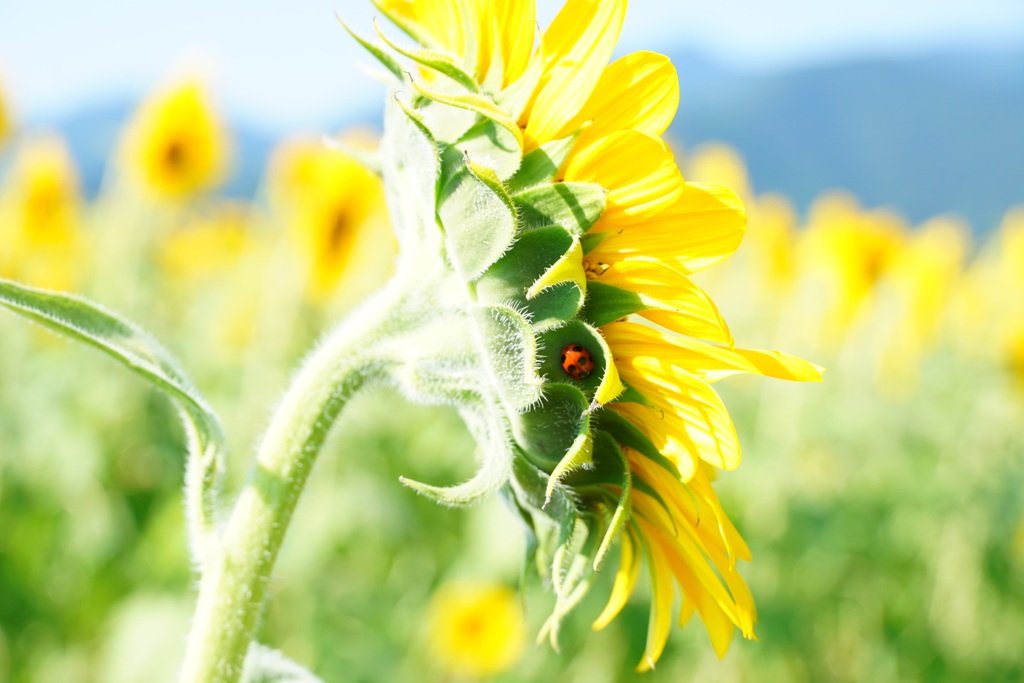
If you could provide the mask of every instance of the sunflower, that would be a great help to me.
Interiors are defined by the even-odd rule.
[[[367,236],[373,222],[383,210],[383,192],[379,178],[344,153],[327,147],[318,141],[297,139],[283,143],[272,157],[269,172],[270,192],[288,224],[289,238],[299,254],[308,274],[308,290],[312,299],[321,300],[335,292]]]
[[[77,279],[84,247],[82,235],[81,199],[78,175],[70,154],[63,140],[51,135],[28,140],[18,151],[0,211],[4,218],[0,222],[0,273],[5,277],[15,277],[36,286],[62,290],[71,288]]]
[[[229,152],[226,133],[204,89],[196,80],[186,80],[157,92],[142,105],[128,129],[123,148],[125,164],[138,183],[149,193],[159,198],[179,200],[213,188],[222,180],[226,170]]]
[[[13,122],[12,117],[3,87],[3,83],[0,81],[0,149],[2,149],[13,131]]]
[[[746,216],[736,193],[718,186],[686,182],[661,135],[673,119],[680,97],[676,72],[667,56],[635,51],[609,64],[626,13],[626,1],[569,0],[536,45],[534,1],[378,0],[377,7],[420,45],[406,49],[380,34],[390,47],[421,65],[419,76],[408,76],[418,95],[429,102],[415,111],[401,105],[416,123],[465,155],[470,172],[518,206],[519,237],[474,288],[478,296],[513,299],[540,333],[543,345],[557,354],[540,360],[547,404],[528,412],[528,420],[544,420],[552,431],[566,427],[564,418],[551,423],[559,399],[571,403],[581,387],[590,401],[580,434],[557,465],[537,454],[550,439],[518,438],[527,460],[547,478],[546,500],[532,504],[525,475],[517,478],[517,506],[532,527],[561,507],[570,509],[550,574],[560,601],[544,630],[556,640],[559,621],[584,595],[591,579],[580,557],[599,567],[613,539],[621,539],[619,569],[610,600],[594,627],[603,627],[623,608],[646,564],[653,593],[647,648],[639,670],[652,668],[667,642],[678,590],[681,595],[680,622],[698,612],[720,657],[725,654],[735,630],[752,639],[756,614],[751,594],[736,568],[737,559],[750,560],[748,549],[724,512],[711,485],[716,470],[737,468],[741,454],[733,423],[711,383],[739,372],[803,381],[820,381],[820,368],[782,353],[738,349],[717,307],[689,276],[730,256],[743,238]],[[522,296],[491,284],[489,273],[512,273],[546,237],[541,235],[550,222],[572,234],[571,246]],[[577,319],[544,319],[537,300],[544,291],[575,286],[586,295]],[[484,116],[483,123],[471,116],[453,134],[432,118],[431,102]],[[359,39],[401,78],[402,71],[376,47]],[[458,197],[459,183],[442,180],[442,196]],[[505,165],[502,148],[522,149],[523,157]],[[450,233],[457,222],[446,219],[443,203],[440,221]],[[554,197],[563,198],[570,210],[560,214]],[[583,191],[590,186],[601,190],[596,198]],[[577,533],[579,523],[597,532]],[[580,341],[592,329],[594,343]]]
[[[448,671],[477,678],[487,678],[508,669],[520,659],[525,649],[526,626],[521,603],[514,591],[502,585],[465,581],[451,581],[441,586],[432,599],[427,619],[430,656]]]

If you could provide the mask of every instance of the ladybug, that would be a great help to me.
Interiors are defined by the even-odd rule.
[[[594,365],[593,359],[591,354],[584,346],[577,344],[569,344],[562,349],[561,358],[562,369],[573,378],[577,380],[585,380],[592,373]]]

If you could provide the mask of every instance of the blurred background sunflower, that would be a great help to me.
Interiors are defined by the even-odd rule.
[[[759,603],[758,643],[744,641],[719,662],[698,628],[673,633],[653,674],[632,672],[644,650],[650,592],[643,580],[616,622],[589,634],[615,572],[563,627],[561,655],[530,645],[549,608],[544,587],[530,583],[516,596],[525,541],[500,500],[467,512],[442,509],[396,485],[397,476],[452,482],[471,473],[472,442],[453,413],[405,405],[386,391],[360,397],[346,414],[300,508],[276,574],[263,635],[328,681],[958,681],[1024,680],[1024,339],[1024,207],[1024,113],[1024,6],[1011,0],[864,2],[843,9],[802,0],[718,3],[632,4],[615,58],[642,47],[668,54],[680,73],[681,111],[667,133],[687,180],[728,185],[748,206],[748,235],[733,258],[697,276],[745,345],[788,350],[829,368],[828,381],[812,388],[737,380],[722,389],[746,453],[744,467],[719,476],[715,485],[754,557],[742,571]],[[231,474],[239,478],[271,405],[303,353],[327,326],[388,277],[394,250],[378,180],[359,163],[371,155],[384,89],[336,22],[332,2],[92,3],[0,3],[0,276],[86,294],[137,319],[181,356],[233,435]],[[0,318],[0,681],[170,682],[180,657],[193,599],[181,504],[182,446],[167,402],[89,352],[53,340],[3,314]],[[369,2],[340,7],[347,21],[366,26],[375,12]],[[543,1],[537,17],[546,26],[561,4]]]

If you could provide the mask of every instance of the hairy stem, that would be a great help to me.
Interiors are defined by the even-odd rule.
[[[311,469],[331,427],[347,401],[359,387],[385,370],[371,355],[376,341],[386,335],[402,292],[395,281],[352,315],[307,359],[272,418],[247,481],[231,513],[218,548],[206,560],[200,584],[198,602],[180,678],[181,683],[235,683],[239,678],[264,602],[268,581],[294,510]]]

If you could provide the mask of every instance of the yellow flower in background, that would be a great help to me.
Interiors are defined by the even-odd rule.
[[[904,221],[896,215],[884,210],[864,211],[855,198],[845,193],[831,192],[817,199],[811,208],[807,227],[800,244],[801,273],[809,280],[805,292],[816,299],[807,309],[820,317],[818,342],[832,348],[841,342],[865,301],[874,290],[875,286],[886,274],[907,240],[908,229]]]
[[[13,132],[14,127],[13,118],[3,85],[3,81],[0,81],[0,148],[1,150]]]
[[[382,0],[377,5],[426,48],[442,51],[472,75],[483,92],[495,93],[497,105],[483,104],[502,125],[522,137],[524,151],[579,134],[554,180],[598,185],[605,190],[605,209],[564,263],[565,278],[577,262],[587,278],[584,319],[599,329],[612,355],[593,405],[608,404],[594,419],[619,438],[627,485],[602,484],[579,498],[578,506],[611,528],[622,525],[619,574],[607,607],[594,626],[600,629],[619,613],[633,592],[641,566],[646,564],[653,593],[646,651],[638,669],[652,669],[668,641],[678,589],[681,594],[680,622],[699,612],[719,657],[725,655],[736,629],[751,639],[756,615],[752,597],[735,565],[737,559],[750,559],[748,550],[722,509],[710,484],[714,467],[732,469],[739,465],[739,448],[733,423],[711,383],[732,374],[744,372],[805,381],[821,380],[820,367],[780,353],[738,349],[712,300],[689,277],[731,255],[743,237],[747,216],[735,192],[715,185],[685,182],[662,135],[674,117],[679,100],[678,78],[667,56],[635,51],[609,64],[626,13],[626,1],[569,0],[545,32],[536,53],[534,1]],[[500,111],[505,87],[531,81],[525,74],[534,74],[536,83],[521,110]],[[589,349],[569,344],[562,354],[574,353],[571,367],[563,357],[562,368],[578,380],[589,376]],[[578,598],[568,598],[569,606],[559,605],[545,629],[555,636],[560,618]],[[736,182],[740,162],[732,164],[729,182]],[[633,313],[645,322],[619,321]]]
[[[1019,344],[1024,335],[1024,207],[1017,207],[1008,211],[998,231],[990,237],[959,282],[955,293],[952,317],[952,336],[959,352],[971,356],[990,354],[999,362],[1009,361],[1012,366],[1019,351]]]
[[[942,323],[963,268],[970,242],[969,232],[966,226],[954,219],[941,217],[930,220],[915,230],[892,263],[889,276],[881,288],[876,307],[887,309],[890,316],[882,316],[886,321],[885,330],[875,333],[886,345],[879,374],[888,384],[898,386],[903,393],[909,393],[916,385],[917,372],[924,353],[937,342]]]
[[[143,103],[128,129],[123,150],[125,163],[132,176],[150,193],[164,199],[182,199],[213,188],[222,181],[228,165],[229,143],[226,132],[206,92],[198,81],[188,80],[160,90]]]
[[[180,228],[167,233],[160,251],[160,257],[164,270],[175,280],[186,282],[200,281],[206,278],[229,270],[243,254],[249,242],[248,227],[250,220],[248,208],[240,203],[226,202]]]
[[[687,176],[697,181],[728,187],[745,201],[749,201],[753,196],[749,175],[744,159],[736,149],[723,143],[713,142],[699,145],[687,159]]]
[[[81,261],[84,256],[79,178],[70,154],[62,138],[49,136],[28,140],[18,151],[0,209],[0,274],[40,287],[63,290],[72,288],[83,265]]]
[[[382,184],[378,177],[341,152],[327,147],[320,141],[296,140],[282,144],[271,160],[269,179],[271,195],[284,214],[290,239],[297,248],[307,269],[310,291],[314,298],[323,298],[335,291],[346,272],[355,264],[353,258],[368,239],[374,238],[369,232],[387,232]]]
[[[481,678],[492,676],[510,668],[523,656],[526,640],[526,625],[520,600],[516,592],[504,586],[463,582],[451,582],[442,586],[433,597],[427,619],[429,653],[443,668],[452,673]]]

